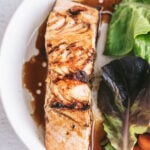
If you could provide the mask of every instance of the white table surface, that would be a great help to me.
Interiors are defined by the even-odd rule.
[[[0,150],[27,150],[27,149],[17,136],[13,130],[9,122],[8,121],[1,103],[1,99],[0,101]],[[4,33],[7,26],[11,17],[19,5],[23,0],[0,0],[0,44],[1,44]]]

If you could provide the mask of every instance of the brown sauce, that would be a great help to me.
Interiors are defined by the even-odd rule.
[[[44,105],[46,88],[45,83],[46,85],[45,81],[47,73],[47,66],[44,64],[47,63],[47,59],[45,49],[45,42],[44,38],[46,27],[46,21],[40,26],[36,42],[36,47],[39,51],[39,54],[35,56],[32,56],[32,58],[24,64],[23,73],[23,78],[24,86],[31,92],[34,99],[35,100],[31,103],[34,109],[34,110],[33,114],[31,114],[38,125],[42,125],[44,128],[45,123],[44,114]],[[79,1],[84,4],[95,7],[99,9],[102,7],[107,11],[107,10],[112,12],[115,4],[118,3],[119,3],[120,0],[104,0],[104,3],[99,3],[98,0],[76,0],[74,1]],[[103,149],[100,147],[100,139],[101,139],[105,136],[104,131],[102,131],[102,127],[98,128],[94,132],[94,142],[94,150],[99,150]],[[102,15],[102,21],[107,22],[109,22],[111,17],[111,15],[106,13]]]
[[[31,114],[38,125],[40,125],[44,126],[44,121],[45,123],[44,116],[44,109],[45,91],[45,81],[47,72],[47,68],[46,66],[47,60],[45,50],[45,42],[44,38],[46,27],[46,21],[40,26],[36,42],[36,48],[38,49],[39,53],[38,55],[34,56],[32,56],[30,60],[26,62],[25,63],[23,69],[23,79],[24,85],[32,94],[34,101],[31,102],[31,105],[34,110],[33,114]]]
[[[104,131],[102,121],[98,120],[100,121],[93,121],[92,135],[91,139],[92,137],[91,141],[92,139],[92,149],[90,150],[103,150],[102,146],[100,145],[101,141],[105,139],[106,137],[106,135]]]

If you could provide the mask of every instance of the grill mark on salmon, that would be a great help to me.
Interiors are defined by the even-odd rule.
[[[75,14],[75,16],[78,15],[81,11],[85,11],[88,10],[84,7],[80,6],[75,6],[71,8],[70,8],[68,12],[72,15],[74,16]]]
[[[90,48],[84,49],[84,47],[82,46],[77,46],[79,45],[75,43],[71,43],[69,46],[63,42],[57,46],[53,47],[53,48],[49,53],[48,57],[49,63],[48,63],[51,69],[52,70],[56,73],[55,77],[52,79],[55,80],[58,78],[62,79],[66,74],[76,74],[80,71],[84,71],[90,79],[90,76],[93,70],[93,64],[94,60],[95,52],[93,48],[89,49]]]
[[[90,115],[90,110],[86,111],[80,110],[71,110],[66,108],[60,109],[55,108],[55,109],[52,110],[54,111],[61,114],[66,117],[72,120],[78,124],[78,125],[86,127],[89,127],[90,121],[89,117],[86,117]],[[74,113],[75,112],[77,113]]]
[[[92,120],[91,101],[91,90],[89,80],[90,82],[93,70],[93,66],[95,57],[95,41],[97,32],[98,16],[98,12],[96,9],[77,3],[66,0],[57,0],[52,12],[50,14],[47,24],[46,32],[45,37],[45,44],[48,61],[48,71],[46,81],[45,111],[46,133],[45,138],[46,150],[66,150],[70,149],[75,150],[89,150],[91,141]]]
[[[52,102],[51,101],[50,107],[53,108],[66,108],[71,109],[82,110],[86,110],[90,109],[90,105],[89,104],[79,103],[75,102],[70,104],[71,105],[64,105],[61,103],[55,100]]]
[[[69,79],[79,80],[79,81],[87,83],[90,79],[90,76],[87,75],[85,71],[80,70],[75,73],[71,73],[64,76]]]

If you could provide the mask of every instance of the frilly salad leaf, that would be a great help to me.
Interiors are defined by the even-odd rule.
[[[133,51],[135,55],[147,60],[150,64],[150,14],[150,0],[125,0],[117,6],[113,15],[109,26],[107,43],[106,44],[105,52],[103,52],[107,55],[118,56],[123,56],[128,54]]]
[[[129,56],[115,61],[113,61],[102,68],[102,82],[101,80],[98,96],[98,103],[99,107],[102,112],[104,119],[103,126],[104,124],[104,130],[106,131],[109,142],[105,147],[105,150],[110,150],[110,148],[113,150],[132,150],[134,145],[137,141],[137,135],[142,134],[148,131],[148,126],[150,119],[150,66],[146,61],[141,58],[133,56]]]

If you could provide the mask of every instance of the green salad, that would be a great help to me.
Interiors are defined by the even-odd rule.
[[[129,55],[129,54],[141,57],[144,59],[149,63],[150,63],[150,0],[123,0],[120,4],[115,7],[115,11],[112,17],[112,19],[109,26],[108,35],[106,46],[104,54],[114,56],[122,56]]]
[[[107,138],[102,144],[105,150],[132,150],[136,144],[138,139],[137,135],[146,133],[147,132],[149,133],[148,125],[150,120],[150,65],[143,59],[138,57],[132,56],[128,56],[113,61],[103,67],[102,68],[102,78],[99,89],[98,96],[98,105],[102,113],[104,120],[103,124],[106,134]],[[147,148],[142,150],[148,150]]]

